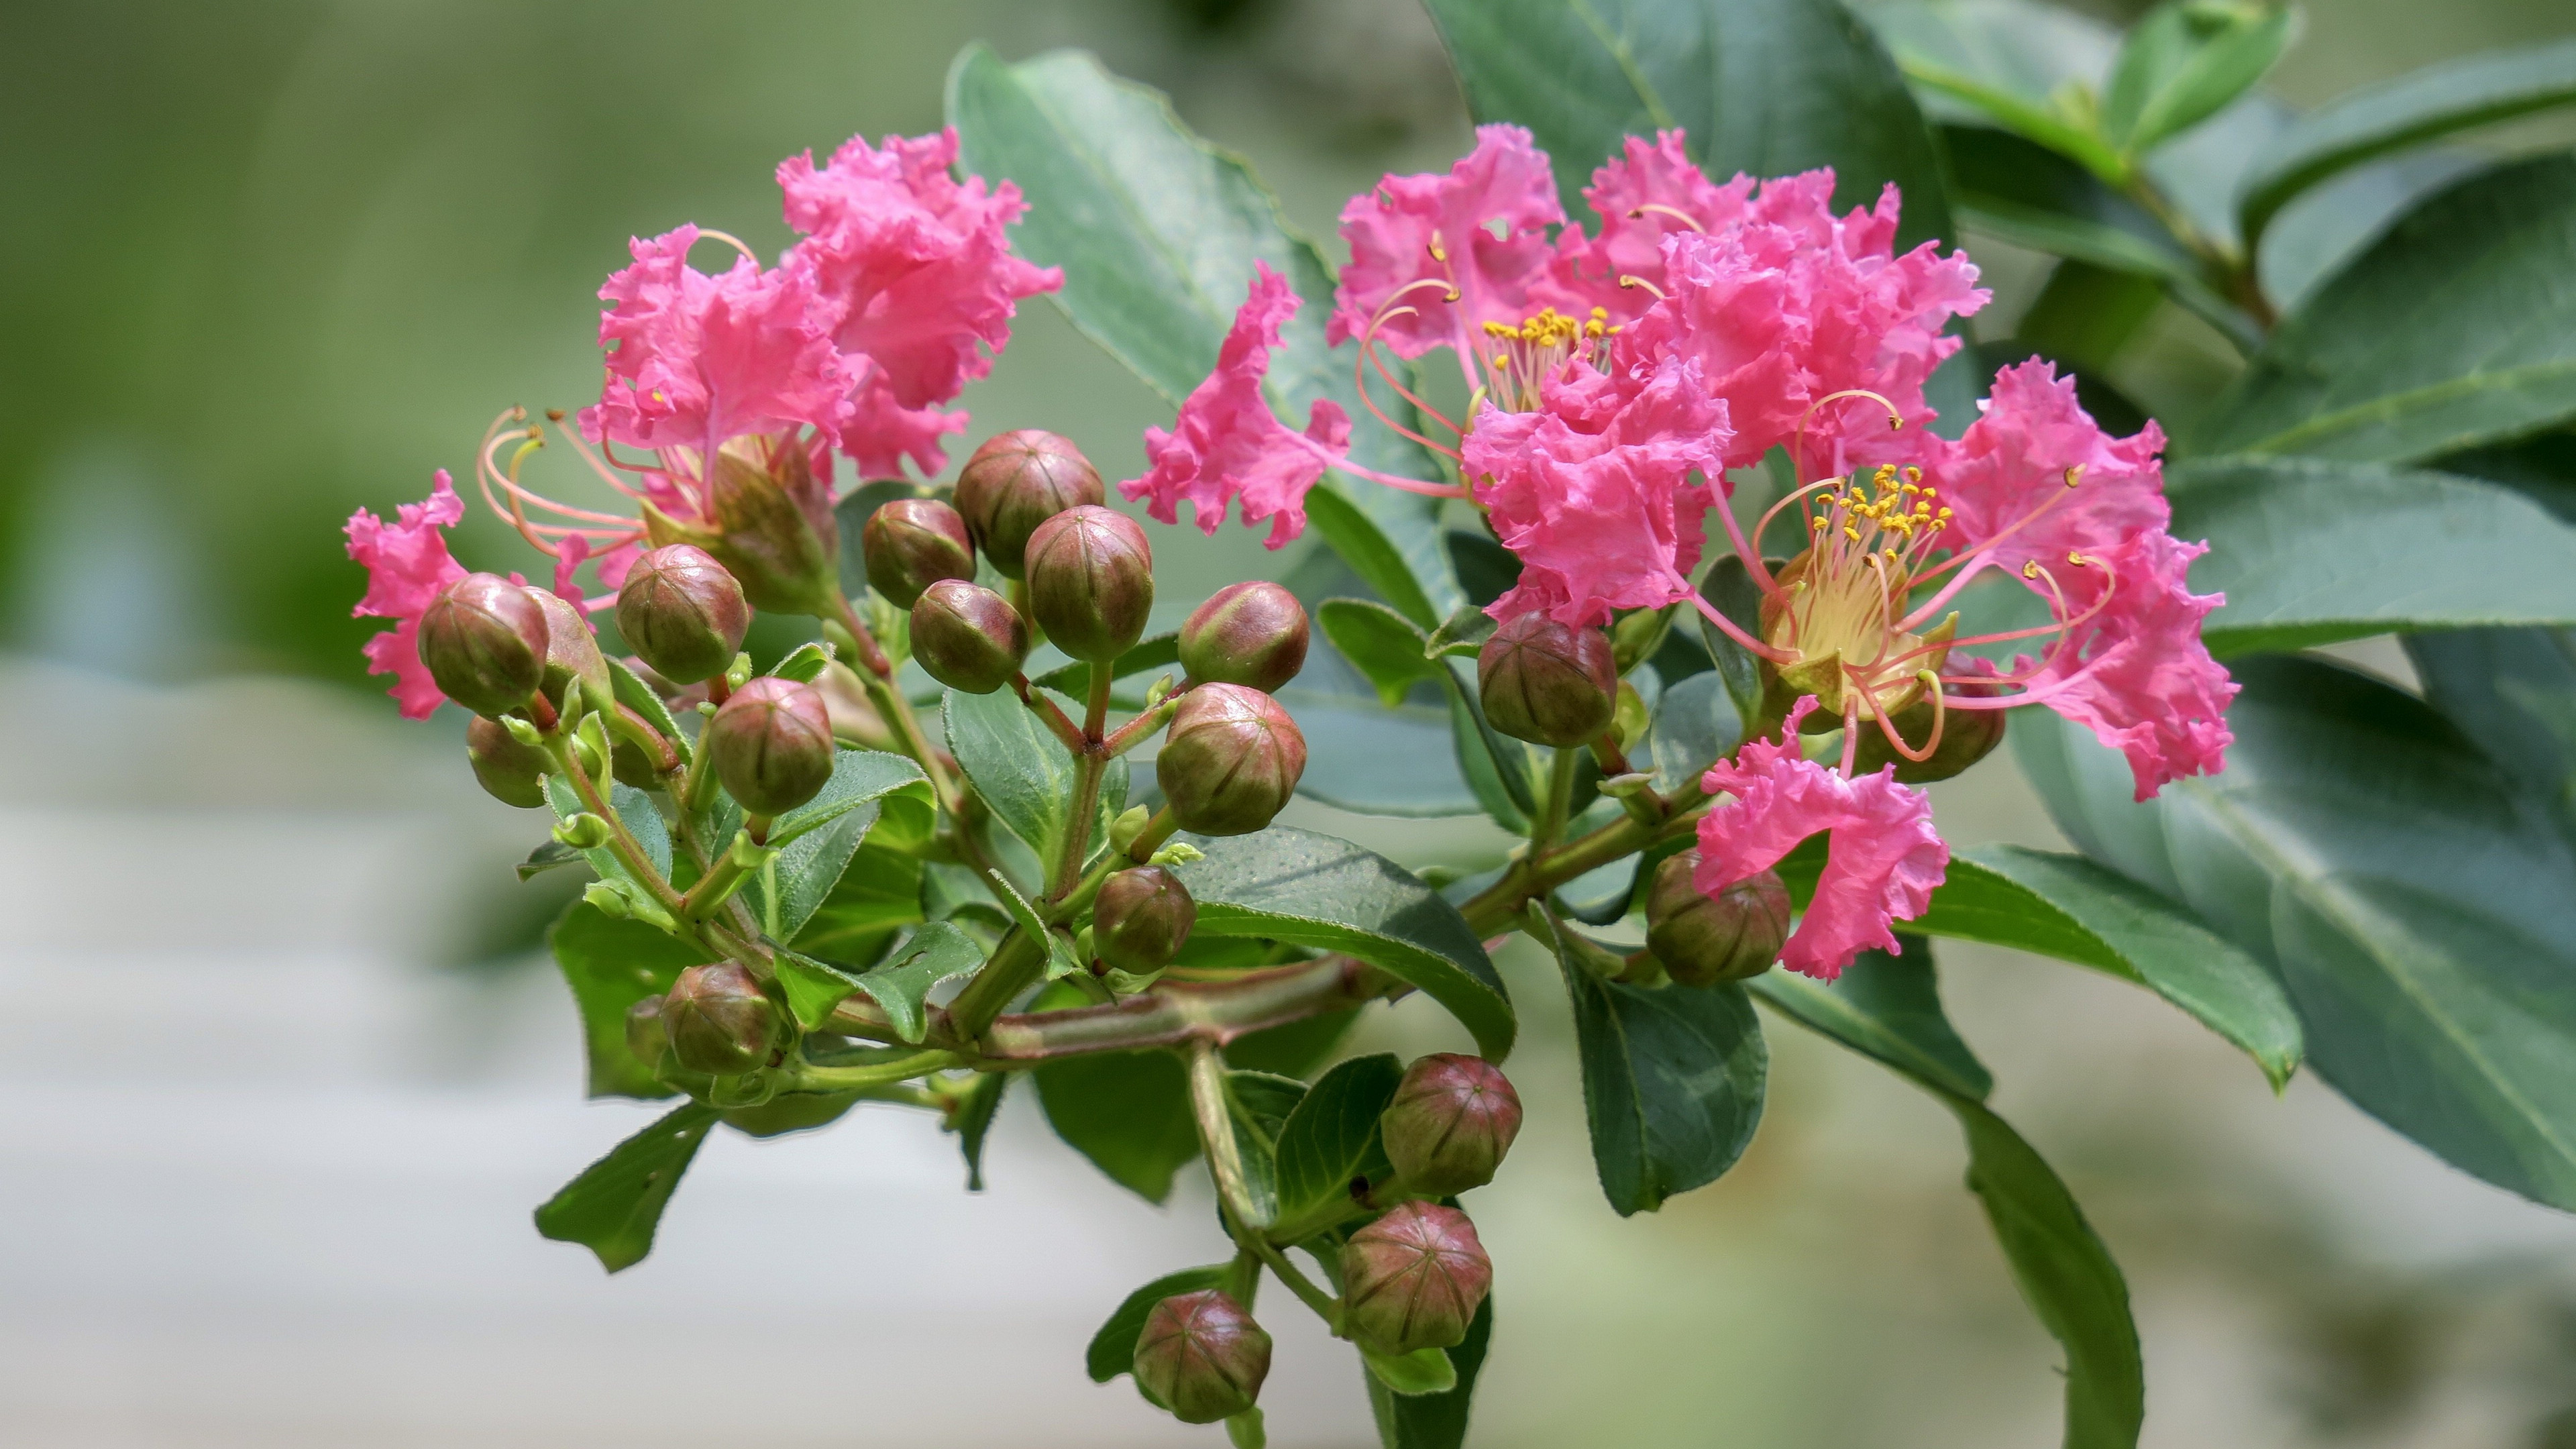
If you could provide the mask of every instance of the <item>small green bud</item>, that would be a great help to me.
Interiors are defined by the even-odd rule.
[[[649,995],[631,1004],[626,1014],[624,1024],[626,1046],[635,1059],[649,1070],[657,1069],[670,1043],[663,1018],[666,997],[659,995]]]
[[[910,633],[913,656],[936,681],[969,694],[989,694],[1009,683],[1018,673],[1032,645],[1027,624],[1007,600],[992,590],[963,580],[943,580],[929,585],[911,608]]]
[[[945,579],[972,580],[975,574],[974,554],[965,521],[955,508],[937,499],[911,498],[888,501],[871,514],[862,531],[862,551],[870,586],[897,608],[909,609],[929,584]]]
[[[1105,490],[1099,473],[1069,440],[1040,430],[1024,429],[999,434],[979,447],[962,469],[955,492],[955,506],[967,524],[974,542],[1003,577],[1022,579],[1026,545],[1039,524],[1070,507],[1104,502]]]
[[[1127,516],[1105,506],[1085,504],[1060,512],[1039,525],[1027,542],[1025,557],[1029,606],[1035,622],[1050,641],[1074,659],[1098,663],[1113,661],[1142,637],[1154,599],[1151,549],[1141,526]]]
[[[1452,1346],[1462,1341],[1491,1285],[1491,1265],[1466,1214],[1431,1202],[1406,1202],[1352,1235],[1340,1252],[1344,1289],[1344,1327],[1352,1338],[1384,1354],[1400,1355],[1426,1348]]]
[[[737,963],[726,961],[684,969],[665,1000],[661,1017],[672,1056],[687,1070],[722,1076],[750,1072],[768,1064],[773,1052],[784,1044],[783,1018],[749,973]]]
[[[1179,634],[1179,660],[1194,682],[1223,682],[1273,693],[1298,674],[1309,650],[1310,632],[1307,615],[1294,594],[1274,582],[1250,581],[1231,584],[1206,600],[1185,622]]]
[[[584,901],[614,919],[627,919],[633,915],[632,904],[624,894],[614,886],[604,881],[593,881],[584,886],[583,897]]]
[[[480,715],[467,724],[468,759],[478,784],[489,794],[507,804],[523,808],[541,808],[547,803],[541,779],[553,766],[544,752],[521,742],[502,723]]]
[[[671,544],[646,552],[636,560],[619,591],[615,617],[626,643],[649,667],[676,685],[694,684],[722,672],[740,648],[752,615],[739,582],[707,551],[688,544]]]
[[[1616,668],[1623,674],[1654,654],[1662,645],[1669,632],[1673,611],[1668,609],[1636,609],[1617,620],[1612,629],[1613,651]]]
[[[559,821],[553,829],[553,835],[562,844],[575,850],[593,850],[605,847],[611,839],[611,828],[605,819],[595,813],[581,812]]]
[[[1108,832],[1109,845],[1113,851],[1123,853],[1143,832],[1151,817],[1151,810],[1144,805],[1130,806],[1112,822]]]
[[[524,704],[542,682],[547,648],[548,620],[538,601],[505,579],[486,573],[471,573],[443,588],[424,611],[418,636],[418,653],[442,694],[478,715],[495,716]]]
[[[1613,724],[1618,677],[1609,641],[1598,630],[1570,628],[1535,611],[1506,620],[1478,651],[1480,697],[1489,724],[1505,735],[1543,745],[1569,749],[1591,743]]]
[[[824,699],[810,685],[767,676],[750,681],[732,695],[709,721],[701,738],[721,783],[749,816],[773,817],[812,800],[833,773],[836,748]]]
[[[1157,779],[1179,827],[1211,836],[1240,835],[1263,829],[1290,799],[1306,765],[1307,749],[1302,733],[1285,710],[1268,694],[1238,685],[1208,684],[1195,687],[1177,705],[1156,764]]]
[[[570,681],[579,680],[584,707],[591,709],[613,708],[613,686],[606,662],[589,622],[580,609],[549,590],[529,586],[524,592],[539,603],[549,628],[542,691],[560,710],[571,711],[566,690]]]
[[[1098,958],[1113,969],[1141,976],[1169,965],[1188,938],[1196,919],[1195,901],[1179,880],[1162,868],[1149,865],[1112,873],[1102,884],[1093,909],[1095,948]]]
[[[1380,1120],[1383,1144],[1406,1190],[1430,1197],[1449,1197],[1489,1183],[1520,1129],[1523,1111],[1515,1090],[1498,1068],[1478,1057],[1444,1053],[1421,1057],[1410,1065]]]
[[[1138,1337],[1132,1368],[1142,1390],[1186,1424],[1214,1423],[1252,1408],[1269,1368],[1272,1339],[1233,1298],[1218,1290],[1210,1289],[1164,1298],[1150,1310]]]
[[[1767,870],[1726,887],[1714,897],[1703,894],[1691,879],[1700,859],[1696,849],[1679,852],[1658,864],[1647,902],[1647,947],[1677,984],[1702,987],[1754,977],[1771,968],[1789,931],[1792,904],[1785,885],[1775,872]]]

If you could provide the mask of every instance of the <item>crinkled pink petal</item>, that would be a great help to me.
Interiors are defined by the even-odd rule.
[[[348,556],[369,570],[369,585],[352,615],[398,620],[395,629],[378,633],[363,646],[372,673],[394,676],[389,692],[406,718],[426,718],[444,699],[417,654],[417,638],[422,614],[440,591],[467,572],[450,557],[442,530],[460,522],[464,509],[446,470],[437,470],[431,495],[422,503],[400,505],[396,521],[389,524],[364,509],[354,512],[345,526]]]
[[[1705,510],[1714,499],[1706,480],[1720,477],[1728,436],[1726,405],[1709,394],[1691,361],[1668,358],[1633,396],[1604,385],[1599,375],[1580,365],[1542,389],[1546,407],[1531,413],[1505,413],[1487,406],[1464,441],[1464,468],[1498,538],[1523,564],[1519,583],[1486,610],[1499,620],[1537,609],[1578,628],[1606,622],[1613,610],[1665,605],[1690,596],[1686,577],[1699,561]]]
[[[2060,570],[2067,553],[2108,548],[2140,534],[2165,530],[2171,515],[2162,491],[2160,456],[2165,436],[2152,420],[2137,436],[2119,440],[2106,435],[2078,403],[2073,379],[2058,379],[2051,363],[2037,358],[1999,371],[1979,417],[1955,443],[1916,429],[1882,444],[1891,461],[1920,462],[1943,503],[1954,511],[1940,542],[1957,551],[1985,549],[1996,566],[2015,571],[2031,559]],[[1865,460],[1878,461],[1871,443],[1857,443],[1853,452]]]
[[[854,391],[847,419],[836,440],[863,477],[899,477],[906,459],[925,477],[935,476],[946,465],[944,438],[965,432],[970,421],[964,411],[946,411],[934,406],[906,408],[897,401],[894,390],[881,372],[871,369]]]
[[[561,540],[550,589],[559,597],[577,606],[594,610],[606,607],[643,549],[641,541],[630,541],[616,545],[604,553],[594,555],[588,537],[574,533]],[[604,595],[595,602],[586,594],[577,577],[584,564],[595,564],[595,575]]]
[[[1693,885],[1711,896],[1770,867],[1819,830],[1828,833],[1828,859],[1802,920],[1781,948],[1780,964],[1803,974],[1831,981],[1865,949],[1899,950],[1890,924],[1919,916],[1945,877],[1950,851],[1934,830],[1928,795],[1895,781],[1893,765],[1854,780],[1805,759],[1798,746],[1798,722],[1816,707],[1812,696],[1794,706],[1779,741],[1759,740],[1744,745],[1733,760],[1718,762],[1703,778],[1703,790],[1737,797],[1712,809],[1698,824],[1700,858]]]
[[[1328,466],[1348,452],[1350,427],[1345,411],[1326,398],[1314,403],[1303,435],[1279,421],[1262,391],[1271,351],[1301,301],[1285,278],[1256,260],[1256,277],[1221,347],[1217,368],[1184,401],[1172,430],[1148,429],[1145,438],[1149,472],[1119,485],[1122,497],[1148,501],[1148,515],[1167,524],[1177,522],[1177,504],[1187,500],[1202,531],[1213,536],[1231,504],[1240,501],[1244,523],[1273,522],[1266,546],[1276,550],[1303,532],[1303,498]]]
[[[1472,345],[1482,323],[1520,322],[1531,309],[1530,288],[1543,279],[1553,251],[1544,229],[1565,220],[1548,160],[1521,126],[1489,125],[1478,128],[1476,148],[1444,174],[1386,175],[1374,190],[1354,197],[1341,212],[1341,232],[1353,251],[1351,263],[1343,269],[1326,335],[1328,346],[1368,334],[1370,320],[1390,304],[1415,310],[1383,321],[1375,336],[1399,356],[1415,357],[1436,346]]]
[[[1559,236],[1547,283],[1536,299],[1579,318],[1598,305],[1621,324],[1634,319],[1656,300],[1656,291],[1664,288],[1663,237],[1675,233],[1728,231],[1742,222],[1755,182],[1741,173],[1723,186],[1711,183],[1686,154],[1684,131],[1662,130],[1652,143],[1635,136],[1626,138],[1622,153],[1599,167],[1584,195],[1600,218],[1597,235],[1589,237],[1571,225]],[[1641,278],[1652,287],[1622,286],[1622,277]]]

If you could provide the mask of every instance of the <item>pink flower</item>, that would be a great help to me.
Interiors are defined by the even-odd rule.
[[[1687,576],[1699,559],[1710,486],[1692,478],[1717,479],[1729,436],[1726,405],[1707,394],[1693,361],[1666,360],[1632,397],[1589,368],[1572,368],[1545,386],[1543,410],[1508,414],[1488,406],[1463,442],[1465,469],[1500,541],[1522,561],[1520,583],[1487,609],[1497,620],[1542,609],[1561,623],[1579,627],[1605,623],[1613,610],[1663,606],[1691,595]]]
[[[1899,950],[1890,923],[1920,916],[1946,875],[1949,851],[1933,829],[1929,797],[1894,780],[1894,765],[1855,779],[1807,761],[1798,748],[1798,723],[1816,707],[1812,696],[1792,707],[1779,742],[1755,740],[1705,773],[1703,789],[1737,797],[1712,809],[1698,824],[1700,859],[1693,884],[1709,896],[1769,868],[1819,830],[1828,833],[1828,860],[1804,916],[1782,948],[1780,964],[1803,974],[1831,981],[1865,949]]]
[[[1685,153],[1683,131],[1665,129],[1651,144],[1639,137],[1626,137],[1622,153],[1598,168],[1583,195],[1601,219],[1599,236],[1587,238],[1579,227],[1569,226],[1561,236],[1543,300],[1580,315],[1596,304],[1624,323],[1646,310],[1665,283],[1662,239],[1674,233],[1727,231],[1742,222],[1755,181],[1740,174],[1722,186],[1711,183]],[[1623,286],[1625,277],[1640,277],[1648,286]]]
[[[619,543],[595,555],[589,537],[576,533],[565,536],[558,546],[551,591],[577,607],[594,612],[610,605],[635,561],[643,551],[641,540]],[[595,574],[604,594],[596,600],[588,599],[576,576],[585,563],[595,564]]]
[[[1408,359],[1443,344],[1472,354],[1478,329],[1488,322],[1518,323],[1530,310],[1529,289],[1545,275],[1552,249],[1543,229],[1565,219],[1546,155],[1534,149],[1530,132],[1515,125],[1478,127],[1476,148],[1444,174],[1386,175],[1373,191],[1353,197],[1341,214],[1341,232],[1352,248],[1352,262],[1343,270],[1326,336],[1329,346],[1367,335],[1383,311],[1375,336]]]
[[[1342,461],[1349,442],[1349,420],[1338,404],[1318,398],[1302,435],[1278,421],[1262,391],[1271,350],[1301,302],[1286,278],[1256,260],[1256,277],[1221,347],[1217,367],[1184,402],[1171,432],[1154,427],[1146,432],[1147,475],[1120,484],[1121,495],[1132,501],[1149,498],[1148,514],[1165,523],[1177,522],[1177,503],[1188,500],[1201,531],[1213,536],[1231,504],[1239,498],[1246,525],[1273,520],[1267,546],[1275,550],[1299,535],[1304,525],[1303,498],[1325,469]]]
[[[353,611],[353,616],[397,619],[396,628],[376,634],[363,648],[372,673],[394,676],[389,692],[407,719],[428,717],[444,699],[418,655],[418,636],[422,615],[440,591],[467,572],[450,557],[442,530],[461,521],[464,507],[444,469],[435,472],[432,494],[422,503],[400,505],[396,522],[388,524],[363,508],[352,514],[345,527],[348,557],[369,569],[368,589]]]

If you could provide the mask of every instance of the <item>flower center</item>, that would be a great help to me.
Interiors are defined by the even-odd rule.
[[[1609,323],[1606,308],[1591,308],[1588,320],[1578,321],[1549,306],[1517,326],[1499,321],[1482,324],[1489,349],[1482,354],[1488,397],[1503,411],[1526,412],[1540,408],[1542,382],[1558,374],[1570,362],[1581,361],[1606,372],[1610,338],[1621,329]]]
[[[1874,720],[1900,713],[1923,695],[1925,672],[1937,673],[1945,659],[1956,616],[1925,635],[1906,629],[1907,603],[1918,562],[1929,553],[1952,514],[1916,469],[1882,465],[1872,475],[1831,482],[1803,507],[1813,542],[1775,576],[1777,592],[1766,594],[1762,615],[1764,640],[1787,656],[1777,665],[1782,679],[1800,694],[1814,694],[1826,715]]]

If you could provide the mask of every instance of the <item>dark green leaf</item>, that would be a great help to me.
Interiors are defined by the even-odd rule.
[[[1453,758],[1476,800],[1500,826],[1515,833],[1527,834],[1535,814],[1540,768],[1530,748],[1492,728],[1484,714],[1476,675],[1466,664],[1448,663],[1444,687],[1449,696]]]
[[[1440,712],[1418,706],[1384,707],[1365,695],[1324,694],[1291,685],[1276,696],[1298,723],[1308,748],[1308,764],[1297,788],[1301,795],[1341,809],[1368,815],[1417,818],[1475,815],[1480,803],[1451,751],[1449,722]]]
[[[1076,782],[1076,767],[1072,755],[1031,709],[1007,689],[980,696],[950,690],[943,709],[949,749],[995,816],[1045,860],[1052,860],[1063,845]],[[1112,762],[1104,775],[1092,840],[1096,843],[1124,806],[1128,775],[1123,762]]]
[[[1497,629],[1497,623],[1478,606],[1463,605],[1425,640],[1425,658],[1477,657],[1483,644]]]
[[[1738,739],[1761,715],[1763,690],[1756,658],[1746,649],[1703,615],[1698,622],[1716,672],[1738,716]],[[1748,637],[1762,638],[1759,610],[1762,594],[1740,557],[1729,556],[1715,561],[1703,580],[1700,593],[1707,602]]]
[[[691,752],[691,742],[661,696],[621,660],[610,656],[605,662],[611,675],[614,700],[633,710],[671,742],[683,761],[687,760]]]
[[[1308,1076],[1334,1053],[1359,1017],[1359,1007],[1325,1013],[1247,1034],[1225,1047],[1226,1062],[1232,1067],[1300,1078]]]
[[[1490,1344],[1495,1299],[1489,1293],[1461,1343],[1446,1350],[1454,1369],[1458,1386],[1442,1394],[1400,1397],[1387,1390],[1374,1375],[1366,1375],[1373,1411],[1384,1444],[1393,1449],[1464,1449],[1474,1385]]]
[[[989,1132],[1015,1073],[991,1072],[976,1077],[963,1102],[954,1113],[953,1128],[959,1136],[961,1152],[967,1165],[967,1191],[974,1192],[984,1191],[982,1159]]]
[[[1032,1073],[1046,1117],[1059,1136],[1121,1185],[1156,1203],[1167,1200],[1176,1171],[1199,1154],[1199,1140],[1188,1097],[1185,1069],[1177,1057],[1166,1051],[1077,1056],[1035,1068]]]
[[[1172,868],[1198,904],[1196,931],[1217,935],[1251,936],[1348,954],[1397,976],[1437,1001],[1468,1028],[1486,1058],[1500,1062],[1508,1053],[1516,1030],[1512,1008],[1475,932],[1451,904],[1394,863],[1351,843],[1294,828],[1274,826],[1257,834],[1217,839],[1189,836],[1204,858]]]
[[[2129,157],[2141,154],[2208,118],[2249,90],[2275,63],[2292,36],[2296,21],[2290,9],[2232,0],[2167,0],[2131,26],[2101,104],[2101,125],[2107,140]]]
[[[840,1119],[862,1100],[855,1093],[785,1093],[755,1107],[727,1109],[720,1118],[726,1126],[755,1139],[767,1139],[820,1128]]]
[[[1307,1091],[1305,1082],[1261,1071],[1229,1070],[1225,1074],[1228,1111],[1244,1193],[1240,1206],[1245,1226],[1265,1229],[1280,1221],[1278,1138]]]
[[[1427,1348],[1403,1355],[1382,1354],[1363,1345],[1358,1348],[1366,1371],[1392,1394],[1406,1396],[1434,1395],[1447,1393],[1457,1387],[1458,1377],[1448,1353],[1441,1348]]]
[[[1642,767],[1650,760],[1654,789],[1667,795],[1695,788],[1701,776],[1717,759],[1730,753],[1741,740],[1742,722],[1723,675],[1715,669],[1685,679],[1663,691],[1657,703],[1644,751],[1630,751],[1631,763]]]
[[[924,1032],[924,1001],[929,990],[941,982],[975,969],[983,963],[984,951],[960,929],[945,921],[926,924],[887,962],[855,978],[853,984],[885,1010],[900,1039],[918,1045]]]
[[[1177,664],[1179,657],[1179,635],[1176,630],[1147,635],[1112,662],[1113,678],[1124,678],[1156,669],[1168,669]],[[1032,684],[1078,698],[1089,686],[1091,665],[1075,660],[1032,680]]]
[[[1132,1372],[1136,1346],[1145,1322],[1155,1305],[1165,1298],[1224,1286],[1229,1269],[1223,1264],[1181,1270],[1156,1279],[1131,1293],[1093,1336],[1085,1353],[1088,1374],[1095,1383],[1105,1383]]]
[[[2099,133],[2094,96],[2118,47],[2118,34],[2091,17],[2031,0],[1904,0],[1865,7],[1856,12],[1878,33],[1922,98],[1927,114],[1937,122],[2003,126],[2098,175],[2116,182],[2126,164]]]
[[[925,918],[921,903],[924,863],[918,857],[878,842],[889,823],[881,818],[876,834],[854,855],[831,890],[791,940],[797,950],[851,969],[863,969],[874,962],[903,927]],[[903,797],[899,795],[884,803],[889,812]]]
[[[1902,958],[1880,951],[1865,951],[1831,984],[1776,969],[1746,983],[1753,994],[1801,1023],[1950,1096],[1981,1101],[1991,1092],[1992,1077],[1959,1037],[1942,1010],[1926,944],[1918,937],[1905,937],[1909,954]]]
[[[710,1108],[690,1102],[614,1148],[535,1211],[537,1231],[548,1240],[579,1243],[591,1249],[611,1274],[642,1260],[650,1251],[660,1215],[718,1115]]]
[[[672,867],[672,846],[662,817],[646,793],[622,784],[611,784],[608,801],[657,872],[667,880]],[[660,909],[650,888],[619,861],[613,850],[603,847],[581,853],[601,880],[617,885],[638,910],[649,914]],[[543,777],[548,800],[558,820],[568,819],[587,810],[573,786],[559,773]]]
[[[2471,629],[2408,638],[2404,644],[2422,682],[2425,697],[2468,736],[2546,812],[2552,814],[2571,837],[2576,837],[2576,630],[2534,629]]]
[[[1378,1118],[1392,1099],[1404,1070],[1395,1056],[1382,1053],[1343,1061],[1318,1080],[1289,1118],[1278,1140],[1280,1214],[1283,1221],[1296,1221],[1334,1201],[1346,1202],[1353,1178],[1376,1178],[1391,1171],[1379,1139]]]
[[[584,853],[550,837],[535,848],[516,869],[517,876],[523,883],[547,871],[577,864],[588,864]]]
[[[1390,708],[1401,704],[1416,683],[1436,678],[1440,668],[1428,657],[1424,632],[1394,610],[1377,603],[1353,599],[1328,599],[1316,610],[1315,621],[1328,640],[1375,687],[1381,701]]]
[[[673,1095],[626,1047],[625,1020],[628,1009],[647,996],[667,994],[682,969],[712,960],[707,954],[644,922],[610,917],[590,904],[575,902],[549,933],[549,943],[581,1015],[588,1063],[588,1095],[657,1098]]]

